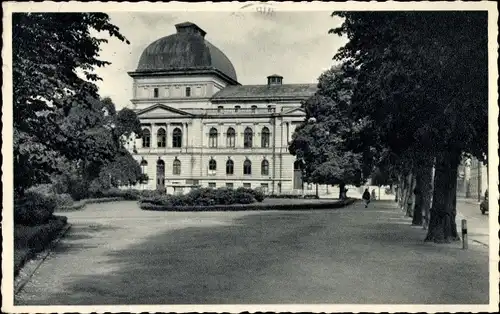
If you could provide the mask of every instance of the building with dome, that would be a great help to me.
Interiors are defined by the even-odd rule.
[[[302,193],[303,189],[315,192],[311,186],[303,186],[300,164],[288,151],[288,144],[296,127],[304,120],[305,113],[300,107],[301,102],[315,93],[317,84],[284,84],[282,76],[275,74],[263,77],[263,85],[243,85],[239,83],[233,64],[223,52],[205,39],[206,32],[193,23],[187,22],[175,25],[177,33],[155,40],[142,53],[136,70],[128,73],[133,79],[133,97],[131,101],[143,127],[143,138],[131,139],[127,146],[150,180],[141,188],[165,190],[169,193],[184,193],[195,187],[240,187],[261,188],[270,193]]]

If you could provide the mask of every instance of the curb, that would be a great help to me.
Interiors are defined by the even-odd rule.
[[[61,239],[71,227],[71,224],[67,223],[59,232],[57,236],[50,242],[46,249],[39,253],[35,254],[34,258],[26,262],[25,264],[19,271],[17,278],[14,278],[14,295],[18,294],[30,280],[34,274],[41,265],[46,259],[49,255],[53,248],[58,244]]]
[[[479,244],[485,247],[489,248],[489,245],[483,242],[473,239],[471,241]]]

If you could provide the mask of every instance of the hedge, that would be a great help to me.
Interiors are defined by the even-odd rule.
[[[220,205],[198,206],[177,206],[156,204],[140,201],[139,204],[141,209],[155,211],[199,211],[245,211],[268,210],[304,210],[327,209],[333,209],[343,207],[354,203],[357,199],[347,199],[343,201],[338,201],[315,203],[293,204],[242,204]]]
[[[148,203],[155,205],[172,207],[187,206],[192,207],[194,206],[201,207],[222,205],[243,204],[253,204],[255,201],[262,202],[265,196],[260,190],[254,190],[246,188],[239,188],[235,190],[226,188],[213,189],[209,188],[199,188],[190,191],[188,194],[178,195],[161,195],[157,194],[152,197],[145,197],[140,199],[141,203]]]
[[[56,238],[59,233],[67,224],[67,217],[63,216],[54,216],[46,222],[46,223],[34,226],[20,225],[14,225],[14,276],[16,276],[23,265],[29,260],[33,258],[35,254],[43,250]]]

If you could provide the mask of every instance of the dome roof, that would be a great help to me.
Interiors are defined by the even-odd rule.
[[[143,52],[138,63],[137,72],[147,71],[148,72],[173,70],[178,71],[201,70],[216,70],[227,76],[232,80],[237,81],[237,77],[234,67],[230,61],[222,51],[204,39],[206,32],[193,23],[186,22],[176,25],[177,33],[159,39],[150,44]]]

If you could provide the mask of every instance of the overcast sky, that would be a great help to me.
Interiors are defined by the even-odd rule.
[[[101,97],[110,96],[118,108],[129,105],[132,94],[132,80],[127,73],[136,69],[142,51],[152,42],[159,38],[176,33],[175,24],[188,21],[196,24],[207,32],[206,39],[224,52],[234,65],[238,79],[241,84],[266,84],[266,75],[279,74],[284,77],[284,83],[316,83],[319,75],[334,64],[332,58],[339,47],[345,43],[345,39],[333,34],[328,34],[328,30],[339,25],[342,20],[330,16],[331,11],[314,12],[274,12],[268,15],[256,12],[254,7],[233,12],[165,12],[157,13],[135,12],[125,13],[121,12],[109,13],[112,23],[120,28],[120,32],[130,40],[130,46],[113,38],[108,44],[102,44],[101,59],[109,61],[113,64],[95,71],[102,77],[103,81],[98,83]]]

